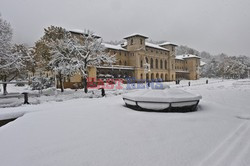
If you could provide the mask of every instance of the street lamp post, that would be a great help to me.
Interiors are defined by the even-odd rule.
[[[144,68],[144,72],[146,76],[145,79],[146,77],[145,81],[146,86],[147,84],[147,74],[150,73],[150,65],[151,64],[147,63],[145,56],[144,58],[144,62],[146,63],[143,64]],[[149,75],[148,76],[149,78]],[[148,79],[148,81],[149,81],[149,80]]]

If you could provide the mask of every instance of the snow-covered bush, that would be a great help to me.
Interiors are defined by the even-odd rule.
[[[20,87],[21,87],[25,86],[25,83],[21,82],[19,82],[14,85]]]
[[[51,77],[46,78],[48,77],[33,77],[32,80],[32,82],[30,86],[31,86],[32,90],[40,90],[49,88],[54,86],[54,79]]]

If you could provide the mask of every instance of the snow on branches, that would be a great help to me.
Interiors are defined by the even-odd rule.
[[[85,93],[87,93],[87,85],[88,67],[94,67],[102,65],[110,65],[116,61],[115,59],[115,55],[110,55],[105,52],[105,48],[102,44],[102,40],[100,39],[91,32],[90,31],[86,31],[86,32],[77,37],[74,38],[74,43],[72,43],[73,49],[74,47],[75,62],[76,68],[81,72],[83,79],[83,84]]]
[[[0,17],[0,79],[4,82],[8,82],[12,80],[21,74],[24,69],[26,69],[28,61],[30,61],[31,60],[28,49],[23,45],[11,45],[12,34],[12,30],[10,24],[8,23]],[[4,94],[7,94],[6,88],[7,84],[3,84],[4,88]]]
[[[77,68],[81,71],[83,77],[87,77],[87,67],[90,66],[96,66],[103,65],[105,64],[110,65],[116,61],[115,56],[116,55],[109,55],[105,52],[105,48],[103,44],[102,46],[102,40],[97,38],[92,32],[88,31],[85,31],[87,32],[83,34],[79,37],[74,39],[74,42],[72,46],[74,47],[74,51],[76,59],[76,64]]]
[[[69,33],[65,30],[62,38],[61,39],[57,39],[54,41],[48,42],[47,44],[50,49],[51,59],[48,64],[50,69],[55,72],[66,76],[70,76],[74,74],[76,72],[75,59],[73,52],[74,51],[72,46],[73,38],[72,38],[70,33]]]
[[[83,78],[85,87],[86,87],[86,81],[88,74],[88,67],[94,67],[105,64],[110,65],[115,62],[115,56],[111,56],[106,53],[103,45],[102,44],[102,40],[97,38],[92,32],[88,31],[85,33],[74,35],[64,29],[60,33],[60,38],[52,40],[48,40],[47,44],[46,44],[50,51],[49,51],[51,56],[48,65],[48,67],[58,75],[61,86],[63,84],[62,79],[63,76],[71,76],[77,72],[80,72]],[[62,92],[64,87],[61,87]]]

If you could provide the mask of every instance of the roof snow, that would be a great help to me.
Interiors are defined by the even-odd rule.
[[[160,49],[166,51],[170,51],[167,49],[159,46],[159,45],[147,42],[145,42],[145,45],[152,48]],[[126,41],[121,45],[126,46],[127,46],[127,41]]]
[[[180,59],[195,58],[199,58],[200,60],[200,57],[196,55],[190,54],[185,54],[183,55],[177,55],[176,58],[177,59],[181,60]]]
[[[126,51],[126,49],[122,48],[121,45],[115,45],[104,43],[101,44],[106,48],[118,50],[121,50]]]
[[[176,56],[175,59],[178,60],[184,60],[183,57],[179,56]]]
[[[206,63],[202,61],[200,61],[200,66],[202,66],[206,65]]]
[[[87,34],[86,31],[78,29],[71,29],[67,31],[74,33],[87,35],[85,34]],[[92,35],[97,38],[101,38],[99,35],[95,34]]]
[[[135,36],[140,36],[145,38],[149,38],[148,37],[142,34],[138,33],[134,33],[130,35],[129,35],[123,38],[125,39]]]
[[[85,34],[85,31],[78,29],[71,29],[67,31],[83,34]]]
[[[146,42],[145,44],[146,46],[154,48],[163,50],[168,51],[169,51],[169,50],[160,46],[159,45]]]
[[[178,46],[178,45],[171,42],[165,42],[161,44],[159,44],[159,46],[170,45]]]

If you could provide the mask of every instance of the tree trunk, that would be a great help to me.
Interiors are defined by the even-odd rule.
[[[87,80],[85,76],[83,79],[84,92],[87,93],[88,92],[87,85]]]
[[[3,85],[3,95],[7,95],[8,94],[7,89],[7,84],[5,83]],[[3,82],[8,82],[7,81],[7,77],[5,76],[3,80]]]
[[[7,84],[5,82],[3,85],[3,95],[7,95],[8,94],[7,89]]]
[[[63,74],[59,73],[59,79],[61,92],[64,92],[64,88],[63,83],[62,75]]]

